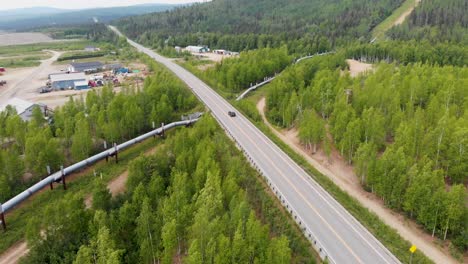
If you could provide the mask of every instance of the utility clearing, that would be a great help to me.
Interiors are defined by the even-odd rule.
[[[390,209],[386,208],[381,199],[371,193],[365,191],[361,186],[358,178],[354,171],[353,166],[349,165],[336,148],[332,148],[331,157],[327,157],[323,149],[318,149],[317,153],[313,154],[307,151],[305,147],[300,144],[297,129],[285,130],[278,130],[266,120],[265,112],[266,100],[264,96],[257,104],[257,109],[261,115],[264,123],[270,128],[272,132],[298,154],[302,156],[306,161],[321,173],[326,176],[331,180],[340,188],[358,201],[365,207],[377,215],[383,222],[397,231],[400,236],[414,244],[421,251],[436,263],[440,263],[453,264],[458,263],[455,259],[444,253],[435,243],[437,240],[423,230],[413,221],[408,220],[402,215],[394,212]]]
[[[393,12],[391,16],[384,20],[383,22],[376,26],[372,32],[373,37],[379,40],[385,38],[385,33],[391,28],[398,25],[402,24],[415,8],[423,0],[406,0],[400,7]]]
[[[359,76],[359,75],[373,70],[373,65],[371,64],[361,62],[356,60],[348,59],[346,61],[349,67],[350,76],[354,78],[355,77]]]
[[[118,196],[117,195],[125,192],[126,190],[126,183],[129,175],[129,171],[125,170],[124,172],[120,174],[117,178],[115,178],[108,183],[107,187],[112,196],[113,197]],[[92,204],[92,195],[88,195],[85,199],[85,205],[87,209],[91,208]],[[157,151],[159,146],[155,146],[157,147],[152,148],[144,153],[143,156],[148,156],[152,155]]]
[[[25,241],[21,241],[10,247],[10,248],[0,255],[0,264],[14,264],[19,263],[20,259],[28,253],[29,249]],[[126,170],[116,178],[115,178],[108,183],[107,186],[109,190],[113,197],[118,195],[126,191],[125,185],[129,174],[128,170]],[[84,174],[89,172],[92,168],[88,168],[81,172],[71,175],[66,181],[71,182],[75,179]],[[85,199],[85,204],[86,208],[91,208],[92,202],[92,196],[88,195]],[[144,155],[147,156],[154,154],[158,149],[158,145],[145,152]]]

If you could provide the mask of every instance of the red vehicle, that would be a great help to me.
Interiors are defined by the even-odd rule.
[[[7,70],[3,67],[0,67],[0,72],[5,72]]]
[[[95,81],[90,80],[88,83],[88,86],[91,87],[97,87],[97,85]]]

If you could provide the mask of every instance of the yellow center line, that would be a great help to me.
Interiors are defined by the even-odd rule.
[[[276,165],[263,151],[261,151],[267,159],[280,174],[291,186],[301,197],[308,205],[322,220],[345,246],[356,258],[359,262],[363,263],[356,255],[349,246],[336,232],[328,223],[318,212],[316,209],[295,186],[289,179],[282,174],[280,169]],[[320,191],[316,190],[317,187],[313,186],[310,182],[305,179],[297,169],[286,161],[282,155],[279,155],[282,160],[286,162],[286,165],[299,175],[301,180],[305,181],[334,211],[362,238],[364,239],[367,244],[371,246],[372,249],[388,263],[376,249],[370,244],[368,240],[363,237],[338,210],[328,200],[324,198]],[[172,64],[173,68],[179,68],[184,76],[185,74],[185,78],[194,78],[201,83],[203,88],[207,91],[212,94],[216,97],[220,95],[215,93],[212,89],[199,80],[194,76],[181,67],[168,60],[165,60],[166,63]],[[246,137],[246,138],[256,146],[259,151],[260,149],[258,146],[246,133],[243,129],[241,129],[235,122],[233,123]],[[260,136],[261,140],[268,144],[272,144],[271,139],[269,143],[261,136],[257,130],[252,129],[254,133]],[[218,103],[213,101],[208,95],[207,97],[210,101],[219,108],[222,109],[222,107]],[[220,96],[221,100],[220,101],[229,108],[233,106],[227,104]],[[269,146],[273,151],[279,154],[278,150]],[[245,124],[246,122],[242,117],[241,120]],[[291,158],[288,156],[289,160],[293,162]],[[149,49],[147,52],[151,52]],[[188,81],[185,82],[188,84]]]
[[[362,238],[365,242],[368,245],[387,263],[389,263],[375,247],[357,230],[341,212],[339,212],[337,208],[328,201],[316,188],[321,188],[313,185],[303,177],[299,178],[307,183],[306,184],[313,188],[322,199],[343,219],[350,227],[352,229],[356,232],[358,236]],[[295,167],[290,165],[287,160],[285,160],[283,156],[278,151],[278,150],[273,147],[270,148],[277,153],[282,160],[286,162],[286,164],[300,176],[302,174]],[[267,144],[265,145],[271,146],[268,144],[274,144],[270,139],[270,143],[264,139],[254,127],[253,132],[258,136]],[[241,120],[245,125],[247,121],[241,118]],[[288,155],[289,161],[295,163]],[[212,89],[205,85],[205,89]],[[370,234],[367,229],[363,230],[369,234]],[[216,93],[213,90],[212,93]],[[222,102],[227,105],[224,101]],[[308,173],[303,172],[306,174]]]

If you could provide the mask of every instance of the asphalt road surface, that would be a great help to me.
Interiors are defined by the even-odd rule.
[[[330,263],[367,263],[371,264],[386,263],[400,263],[398,259],[394,256],[331,196],[320,186],[298,165],[274,143],[241,114],[237,113],[237,117],[230,117],[227,111],[234,111],[234,107],[194,75],[175,63],[130,40],[129,43],[140,51],[145,53],[167,67],[186,83],[206,106],[210,109],[212,114],[247,155],[251,163],[265,176],[266,180],[283,204],[292,214],[298,224],[304,231],[305,235],[323,258],[327,257]],[[110,28],[119,33],[115,28]]]

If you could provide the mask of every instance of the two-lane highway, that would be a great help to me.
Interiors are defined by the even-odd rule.
[[[231,105],[198,78],[180,66],[129,39],[129,43],[140,51],[145,53],[167,67],[186,83],[206,106],[211,110],[212,114],[241,148],[254,166],[262,173],[273,190],[283,204],[292,214],[312,244],[319,252],[322,258],[327,257],[331,263],[400,263],[397,258],[393,255],[329,194],[318,184],[298,165],[285,153],[246,118],[240,113],[234,118],[228,116],[228,112],[234,109]],[[115,28],[110,28],[120,34]]]

